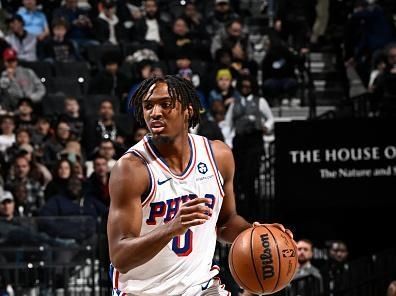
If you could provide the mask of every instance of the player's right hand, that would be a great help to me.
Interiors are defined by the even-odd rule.
[[[184,234],[190,227],[202,224],[209,220],[212,213],[212,209],[205,205],[211,203],[211,199],[205,198],[196,198],[181,205],[179,210],[173,220],[168,224],[171,228],[171,233],[175,236]]]

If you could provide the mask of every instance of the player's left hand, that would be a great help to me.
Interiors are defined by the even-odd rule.
[[[288,235],[293,239],[293,235],[292,231],[289,231],[291,230],[285,228],[282,224],[277,223],[269,224],[263,224],[258,222],[254,222],[253,225],[253,227],[255,227],[263,225],[270,225],[275,227],[286,233]]]

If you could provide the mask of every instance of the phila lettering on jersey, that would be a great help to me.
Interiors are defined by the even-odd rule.
[[[218,273],[218,269],[212,267],[212,259],[214,254],[216,242],[216,225],[224,194],[222,177],[217,168],[210,142],[205,137],[189,134],[190,158],[188,165],[181,175],[174,174],[169,168],[166,162],[161,157],[148,136],[127,151],[133,153],[145,162],[150,176],[150,187],[147,195],[142,204],[143,217],[141,235],[151,232],[160,225],[167,223],[173,219],[182,204],[197,197],[206,197],[212,201],[207,205],[213,209],[213,213],[210,219],[204,224],[192,227],[183,235],[175,237],[156,256],[146,263],[123,274],[112,268],[113,288],[121,294],[146,296],[157,295],[182,295],[189,288],[205,283]]]

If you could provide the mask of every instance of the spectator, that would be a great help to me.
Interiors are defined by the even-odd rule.
[[[202,16],[199,12],[194,2],[188,1],[185,6],[182,16],[187,23],[191,36],[196,39],[200,40],[203,48],[209,48],[210,42],[210,38],[206,29],[204,20]]]
[[[34,171],[25,155],[17,155],[14,160],[12,169],[14,173],[9,175],[5,186],[12,192],[16,199],[16,204],[18,208],[18,212],[22,215],[30,216],[35,215],[40,208],[44,203],[44,181],[41,175]]]
[[[149,132],[147,128],[146,127],[138,126],[135,130],[134,132],[131,146],[135,145],[136,144],[143,139],[145,135]]]
[[[72,134],[71,135],[71,130],[69,124],[65,121],[60,120],[56,124],[54,130],[54,135],[45,143],[44,147],[43,162],[48,168],[52,169],[56,162],[59,156],[59,153],[65,148],[66,144],[71,138]]]
[[[330,289],[330,291],[336,287],[341,290],[343,283],[338,281],[339,276],[346,272],[348,269],[347,260],[348,262],[348,249],[346,243],[340,240],[337,240],[328,242],[328,259],[322,267],[321,272],[323,279],[325,290]]]
[[[295,72],[298,61],[298,56],[292,52],[278,38],[272,38],[269,45],[269,49],[262,63],[262,76],[263,94],[265,95],[273,101],[277,98],[283,96],[282,104],[287,105],[291,103],[290,99],[295,98],[298,84]],[[295,100],[294,104],[300,103]]]
[[[15,132],[14,134],[15,128],[15,124],[14,117],[10,115],[4,115],[1,119],[0,130],[1,128],[0,143],[0,152],[3,153],[5,152],[7,148],[11,147],[15,142]]]
[[[9,26],[10,30],[9,34],[4,38],[17,53],[20,60],[29,61],[36,61],[37,59],[36,49],[37,45],[37,40],[35,36],[27,32],[24,28],[24,22],[21,16],[15,13],[8,21]]]
[[[133,34],[131,39],[142,43],[146,46],[154,50],[155,50],[158,54],[163,45],[163,42],[167,33],[167,25],[160,18],[157,2],[154,0],[146,0],[144,3],[144,14],[145,16],[138,21],[136,23],[133,30]]]
[[[14,218],[15,212],[15,204],[13,196],[11,192],[7,191],[3,191],[3,187],[0,190],[0,217],[8,221],[12,220]]]
[[[35,151],[32,146],[33,145],[27,144],[25,144],[20,146],[20,152],[19,150],[17,156],[24,156],[29,162],[30,166],[32,169],[32,176],[39,180],[41,184],[45,187],[46,187],[48,183],[52,180],[52,175],[50,171],[41,163],[37,160]]]
[[[18,65],[17,54],[15,50],[11,48],[7,48],[3,53],[3,57],[5,66],[5,70],[1,74],[0,83],[1,93],[3,97],[3,101],[1,103],[4,108],[12,111],[15,109],[18,99],[27,97],[36,103],[40,102],[45,94],[45,87],[35,73],[31,70]]]
[[[99,156],[105,158],[107,162],[109,170],[110,171],[115,164],[116,162],[115,158],[116,156],[116,151],[114,143],[109,139],[102,139],[99,145],[94,153],[93,159],[94,159]],[[90,160],[85,162],[86,172],[86,174],[88,177],[93,173],[94,169],[94,164],[92,160]]]
[[[17,12],[23,18],[26,31],[37,37],[38,41],[42,41],[49,36],[49,29],[47,19],[44,13],[38,10],[37,5],[37,0],[23,0],[23,7],[20,7]]]
[[[303,52],[308,48],[310,29],[312,26],[315,13],[315,6],[312,0],[307,0],[296,1],[292,0],[279,0],[277,12],[276,10],[274,29],[281,34],[280,35],[285,42],[291,47]]]
[[[381,74],[379,74],[373,84],[374,98],[373,100],[377,100],[376,105],[378,105],[379,113],[380,117],[392,117],[396,116],[396,43],[390,43],[385,50],[386,56],[386,64],[385,68]]]
[[[93,151],[99,144],[102,139],[110,139],[115,143],[120,145],[124,145],[124,136],[120,132],[120,130],[115,121],[114,114],[114,110],[113,103],[109,100],[103,100],[100,105],[98,111],[99,119],[95,122],[93,127],[88,126],[85,130],[86,134],[85,138],[87,151],[86,150],[87,155],[92,155]]]
[[[200,40],[196,39],[190,34],[188,26],[186,21],[183,17],[178,17],[173,21],[172,31],[168,35],[164,43],[164,56],[170,60],[175,59],[182,54],[186,54],[186,51],[192,58],[196,58],[203,55],[202,54],[200,43]]]
[[[320,292],[321,296],[323,292],[323,284],[322,277],[319,270],[311,264],[311,262],[313,255],[313,245],[311,241],[307,239],[300,239],[297,243],[298,268],[294,278],[294,279],[298,279],[303,278],[309,276],[313,276],[315,280],[315,291]],[[307,290],[304,286],[304,282],[298,282],[297,286],[297,290],[300,294]]]
[[[196,128],[196,134],[203,136],[209,139],[210,140],[217,140],[224,141],[224,137],[222,131],[217,123],[208,110],[202,110],[201,114],[201,118],[200,122]]]
[[[102,203],[108,208],[110,204],[110,198],[108,184],[110,174],[109,170],[108,161],[105,157],[99,155],[94,158],[93,163],[93,172],[89,176],[86,182],[86,187],[85,191],[88,196],[95,198]]]
[[[80,110],[80,104],[78,100],[74,97],[66,97],[65,101],[64,102],[64,112],[61,116],[62,119],[68,123],[70,127],[72,132],[74,133],[75,139],[80,140],[82,139],[82,137],[84,129],[84,123]]]
[[[90,238],[96,233],[96,218],[106,215],[107,211],[105,207],[101,202],[90,196],[83,195],[82,187],[82,181],[76,177],[72,177],[67,181],[66,193],[56,195],[49,199],[45,205],[41,209],[39,215],[44,217],[49,216],[65,217],[72,216],[82,216],[81,219],[76,218],[72,219],[59,219],[55,224],[53,220],[42,225],[43,230],[51,236],[56,237],[74,239],[79,242],[83,242]],[[95,219],[87,219],[86,216],[88,216]]]
[[[67,183],[70,178],[72,175],[72,168],[73,168],[72,164],[69,160],[65,159],[60,159],[62,160],[58,160],[54,168],[53,173],[53,177],[52,181],[47,184],[44,195],[46,201],[52,197],[59,194],[65,194],[66,192]]]
[[[224,31],[221,31],[213,37],[211,47],[211,52],[213,57],[215,57],[215,52],[221,48],[227,48],[233,52],[239,49],[236,48],[241,47],[243,51],[247,54],[248,58],[251,55],[252,49],[247,35],[243,31],[243,25],[241,19],[234,19],[227,23]]]
[[[48,118],[44,117],[39,117],[33,130],[32,131],[32,137],[31,141],[36,151],[36,155],[41,155],[42,157],[43,151],[44,143],[48,141],[51,136],[50,132],[51,124],[50,120]]]
[[[79,56],[74,45],[72,41],[68,39],[67,34],[69,25],[65,19],[59,18],[61,19],[54,19],[51,26],[52,34],[49,39],[44,42],[43,47],[43,52],[42,54],[44,59],[50,62],[69,62],[78,60]]]
[[[239,93],[233,88],[232,83],[232,76],[230,70],[226,69],[221,69],[217,71],[216,78],[216,88],[210,91],[209,96],[209,105],[210,103],[212,113],[216,118],[217,108],[218,104],[212,105],[216,102],[221,102],[224,106],[226,111],[230,105],[235,99],[239,97]]]
[[[100,71],[92,80],[89,85],[88,92],[90,94],[103,94],[117,97],[121,102],[125,99],[128,93],[130,85],[128,78],[120,71],[121,57],[118,53],[113,52],[105,54],[102,60],[104,70]]]
[[[206,27],[210,35],[213,36],[225,29],[225,24],[229,22],[234,19],[236,19],[240,16],[234,12],[233,11],[230,5],[230,1],[228,0],[215,0],[215,6],[213,12],[209,15],[206,23],[207,23]]]
[[[5,159],[7,162],[11,162],[19,151],[20,151],[21,146],[30,144],[31,138],[31,136],[30,131],[24,128],[18,128],[15,133],[15,141],[13,145],[6,149]]]
[[[345,31],[345,55],[346,65],[355,67],[364,85],[367,87],[369,82],[369,77],[372,58],[376,51],[380,50],[388,44],[396,41],[395,28],[391,21],[387,18],[383,9],[373,1],[370,4],[369,1],[356,1],[354,11],[348,21]]]
[[[125,29],[123,25],[119,20],[115,12],[116,6],[116,2],[113,0],[102,0],[101,2],[103,9],[100,13],[95,22],[95,29],[96,39],[101,43],[119,44],[123,41],[127,41],[127,34]]]
[[[85,11],[79,8],[77,4],[78,0],[66,0],[64,4],[60,7],[55,10],[53,14],[53,19],[57,19],[62,18],[66,20],[70,24],[70,28],[68,32],[68,37],[75,42],[80,46],[91,44],[98,45],[98,42],[93,39],[93,25],[91,19],[87,15]]]
[[[245,201],[238,204],[241,205],[241,212],[248,216],[258,218],[260,211],[259,197],[255,189],[255,180],[259,174],[261,157],[264,153],[264,147],[263,134],[271,134],[274,123],[274,118],[267,102],[264,98],[258,96],[258,87],[255,78],[251,76],[246,76],[237,81],[237,89],[240,94],[240,97],[234,99],[227,111],[225,121],[230,130],[235,132],[232,145],[236,168],[235,178],[236,178],[235,187],[236,193],[239,199]]]
[[[16,115],[15,120],[17,128],[24,128],[30,131],[31,133],[34,128],[36,123],[36,120],[33,107],[34,108],[32,100],[29,98],[21,98],[18,102]]]

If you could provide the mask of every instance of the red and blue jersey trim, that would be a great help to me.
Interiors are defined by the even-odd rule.
[[[183,172],[179,175],[172,172],[169,167],[165,160],[163,159],[154,145],[151,141],[146,135],[144,138],[144,145],[146,149],[154,161],[156,161],[162,170],[169,174],[174,178],[179,180],[183,180],[187,178],[194,169],[196,162],[196,147],[194,139],[189,135],[188,139],[189,141],[190,150],[191,152],[189,162],[187,166]]]
[[[224,197],[225,193],[224,192],[223,185],[221,181],[220,173],[217,166],[212,148],[210,143],[208,139],[204,137],[202,137],[207,155],[209,159],[211,166],[215,174],[218,186],[219,191],[221,196]]]
[[[144,163],[148,171],[150,180],[149,187],[146,192],[145,195],[146,196],[144,200],[142,200],[142,207],[146,206],[153,198],[157,189],[157,185],[154,178],[154,175],[149,165],[147,160],[143,155],[142,153],[136,150],[130,150],[129,152],[134,154],[135,156],[140,158]]]

